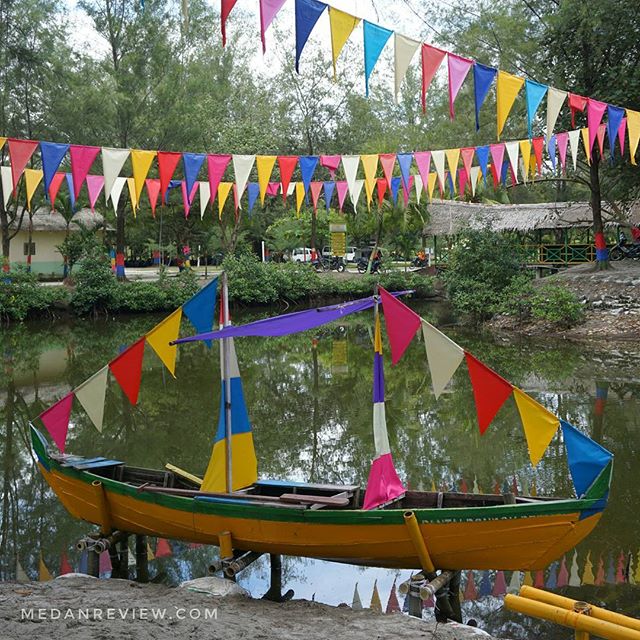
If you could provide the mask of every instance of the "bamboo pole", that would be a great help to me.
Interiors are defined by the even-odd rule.
[[[640,631],[602,620],[580,613],[511,594],[507,594],[504,599],[505,608],[533,617],[541,618],[582,632],[586,632],[610,640],[640,640]]]
[[[569,598],[525,585],[521,588],[520,593],[521,597],[569,610],[574,611],[579,602]],[[607,610],[590,604],[590,617],[640,631],[640,620]]]
[[[232,444],[231,446],[232,428],[231,393],[229,339],[225,337],[222,341],[222,348],[223,354],[222,358],[223,370],[223,379],[225,398],[225,443],[226,465],[226,487],[227,493],[232,493],[233,489],[232,456]],[[229,315],[228,292],[228,284],[226,271],[221,274],[221,280],[223,296],[222,304],[223,310],[223,327],[230,325]]]
[[[404,513],[404,520],[408,530],[410,538],[413,544],[420,561],[421,567],[427,574],[435,572],[435,567],[430,556],[415,515],[413,511],[408,511]]]

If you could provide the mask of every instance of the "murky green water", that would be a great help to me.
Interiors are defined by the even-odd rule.
[[[278,339],[241,339],[236,344],[255,440],[260,476],[318,482],[365,484],[373,451],[371,392],[372,338],[370,313],[315,332]],[[577,548],[577,559],[581,579],[589,558],[597,585],[563,588],[563,593],[633,615],[640,615],[640,479],[639,348],[623,344],[574,345],[552,340],[504,343],[487,336],[451,331],[452,336],[486,363],[613,451],[616,457],[611,501],[597,530]],[[0,376],[0,452],[1,502],[0,579],[16,578],[16,557],[32,579],[37,577],[39,553],[53,574],[57,573],[63,551],[76,569],[80,560],[72,545],[89,527],[71,518],[44,484],[34,464],[28,444],[28,421],[88,377],[159,321],[155,316],[3,328],[0,334],[1,371]],[[392,450],[400,475],[413,488],[475,486],[487,492],[516,482],[520,491],[569,496],[572,490],[563,445],[556,437],[538,469],[531,468],[515,405],[510,398],[484,437],[478,435],[470,386],[464,366],[458,371],[448,392],[436,403],[432,393],[423,344],[416,338],[399,366],[386,368],[387,419]],[[217,351],[198,344],[181,347],[174,381],[150,350],[145,355],[139,406],[131,407],[113,379],[108,387],[104,431],[98,434],[77,402],[74,407],[67,448],[68,452],[109,456],[137,465],[160,468],[168,461],[199,474],[205,469],[218,410],[219,380]],[[384,608],[394,580],[403,581],[409,573],[360,568],[298,559],[285,559],[285,580],[298,596],[330,603],[351,602],[356,582],[364,606],[369,606],[375,579]],[[466,617],[476,617],[485,629],[514,637],[570,637],[567,633],[501,611],[501,599],[486,594],[494,588],[495,573],[473,573],[478,598],[464,603]],[[215,551],[172,542],[173,555],[151,562],[151,573],[164,572],[169,582],[204,575]],[[267,589],[267,565],[255,563],[239,580],[257,596]],[[558,571],[557,564],[536,577],[549,587]],[[424,306],[417,309],[423,316],[443,322],[436,308]],[[631,556],[631,579],[637,575],[639,585],[630,584],[627,568]],[[256,316],[238,311],[235,323]],[[567,555],[566,564],[570,571],[574,554]]]

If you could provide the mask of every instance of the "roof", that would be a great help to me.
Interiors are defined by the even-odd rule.
[[[456,201],[435,201],[428,206],[430,218],[425,227],[425,234],[438,236],[453,235],[469,229],[481,229],[489,227],[492,231],[514,231],[527,232],[540,229],[588,228],[593,226],[590,204],[586,202],[569,202],[522,204],[481,204]],[[640,210],[636,205],[628,216],[629,221],[635,223],[640,222]]]
[[[59,212],[53,211],[48,207],[40,207],[33,213],[33,231],[66,231],[66,220]],[[83,208],[74,214],[69,229],[74,232],[79,230],[79,223],[91,230],[104,227],[104,218],[101,214],[94,212],[87,208]],[[22,230],[26,230],[28,223],[28,215],[26,212],[22,224]],[[10,226],[15,228],[15,223]]]

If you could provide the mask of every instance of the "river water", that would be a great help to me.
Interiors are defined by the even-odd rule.
[[[568,571],[583,584],[557,589],[564,594],[636,616],[640,615],[640,411],[639,347],[626,344],[572,344],[557,339],[504,341],[494,337],[444,328],[461,345],[565,419],[584,430],[616,455],[611,500],[597,529],[563,560]],[[316,482],[365,484],[373,450],[371,393],[372,323],[369,313],[312,332],[278,339],[242,339],[235,342],[255,438],[260,477]],[[32,324],[1,329],[0,420],[0,579],[16,580],[16,559],[32,579],[37,579],[40,556],[53,575],[57,575],[64,555],[76,570],[82,560],[72,546],[90,527],[70,517],[41,479],[28,446],[28,421],[79,384],[153,326],[161,318],[148,316],[102,320]],[[478,434],[470,384],[464,366],[459,369],[445,394],[436,402],[432,392],[423,344],[417,337],[397,367],[386,366],[387,421],[392,452],[400,475],[410,488],[453,488],[491,492],[516,486],[519,492],[571,496],[572,490],[563,444],[557,435],[539,466],[532,468],[514,402],[509,398],[484,436]],[[198,344],[181,346],[174,380],[147,346],[138,407],[131,407],[112,378],[108,386],[103,433],[97,432],[77,402],[74,407],[66,450],[72,453],[109,456],[139,466],[162,468],[167,461],[201,475],[206,466],[219,405],[218,349]],[[393,585],[408,578],[409,572],[364,568],[286,557],[284,581],[300,597],[332,604],[351,603],[356,586],[364,607],[369,606],[375,586],[385,609]],[[474,617],[485,630],[511,637],[569,638],[570,632],[503,611],[500,596],[502,579],[509,585],[512,573],[468,572],[463,581],[465,618]],[[171,541],[165,555],[150,562],[150,572],[171,583],[205,574],[216,550]],[[268,563],[257,562],[238,581],[258,597],[267,589]],[[519,577],[554,590],[561,566],[558,562],[544,572]],[[448,319],[443,308],[413,304],[424,317],[445,327]],[[239,311],[233,315],[236,324],[256,317],[255,312]],[[184,321],[183,335],[190,330]]]

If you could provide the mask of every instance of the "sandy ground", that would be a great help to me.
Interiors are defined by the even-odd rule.
[[[460,625],[438,625],[433,621],[420,621],[401,614],[380,615],[368,610],[354,611],[346,606],[333,607],[301,600],[278,604],[239,595],[215,596],[182,588],[171,588],[161,585],[143,585],[124,580],[100,580],[76,574],[44,583],[0,583],[0,638],[8,640],[32,640],[36,638],[51,640],[207,640],[211,639],[238,640],[340,640],[344,638],[356,640],[435,638],[441,640],[490,640],[490,636],[476,629]]]

